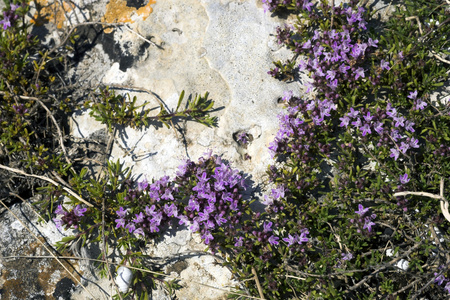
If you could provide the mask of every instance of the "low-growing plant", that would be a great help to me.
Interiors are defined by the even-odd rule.
[[[160,111],[156,116],[151,116],[152,109],[144,109],[145,104],[136,107],[137,96],[133,96],[132,100],[129,94],[125,96],[121,95],[116,95],[114,91],[105,88],[101,90],[97,101],[86,101],[84,106],[91,109],[90,115],[103,124],[107,125],[109,131],[112,132],[113,127],[117,125],[128,126],[132,128],[140,128],[149,125],[149,122],[161,122],[169,128],[169,124],[173,119],[178,118],[190,119],[208,126],[216,126],[217,121],[217,117],[212,117],[208,114],[212,112],[214,101],[208,100],[208,92],[203,97],[198,95],[192,100],[188,100],[185,109],[180,110],[185,93],[183,90],[180,95],[176,109],[172,112],[168,112],[162,103],[160,103]],[[137,111],[141,108],[141,111]]]
[[[450,179],[449,142],[450,108],[440,95],[431,95],[448,81],[448,56],[449,8],[445,1],[404,1],[387,20],[373,20],[374,14],[355,0],[335,6],[334,2],[301,0],[291,1],[263,0],[264,9],[273,13],[296,14],[295,21],[277,29],[277,41],[292,51],[292,57],[285,62],[277,61],[268,74],[283,81],[298,81],[302,71],[310,76],[304,96],[298,91],[286,91],[283,98],[287,110],[279,116],[279,129],[268,149],[274,160],[267,170],[269,190],[261,201],[265,206],[265,211],[253,211],[250,204],[257,199],[246,199],[245,174],[234,169],[219,156],[208,153],[197,161],[185,160],[174,177],[136,181],[130,171],[118,162],[108,163],[100,179],[94,179],[85,168],[81,170],[70,164],[62,142],[58,156],[48,151],[55,136],[44,142],[35,137],[48,132],[36,127],[40,121],[35,111],[51,101],[45,97],[48,89],[24,67],[30,65],[28,50],[39,45],[36,39],[18,39],[23,44],[16,59],[26,57],[14,75],[2,74],[1,125],[2,151],[20,158],[16,165],[9,161],[9,167],[32,169],[33,175],[52,175],[60,178],[61,186],[49,185],[40,188],[47,198],[40,204],[52,213],[58,228],[77,228],[77,235],[63,239],[57,246],[63,248],[78,240],[101,244],[103,249],[100,257],[102,274],[108,275],[107,248],[112,247],[111,238],[124,265],[136,268],[131,291],[115,296],[146,297],[162,277],[149,274],[141,246],[156,242],[168,228],[186,227],[199,234],[210,251],[222,254],[226,260],[225,264],[242,284],[231,297],[257,297],[271,299],[414,299],[418,298],[443,299],[450,293],[449,271],[450,255],[447,245],[450,232],[446,217],[448,188],[442,182]],[[137,105],[137,97],[117,95],[110,89],[101,89],[97,100],[86,103],[94,117],[112,130],[117,125],[136,127],[147,126],[154,120],[167,125],[176,117],[189,118],[208,126],[215,125],[216,119],[210,115],[214,103],[199,95],[182,108],[183,92],[174,112],[169,112],[161,103],[159,115],[150,116],[151,110]],[[19,7],[11,5],[4,14],[0,51],[7,49],[8,30],[16,30],[24,36],[26,26],[15,15],[21,16]],[[240,146],[245,146],[252,138],[243,130],[233,137]],[[165,281],[170,294],[179,287],[177,283]],[[44,64],[34,63],[35,71],[45,74]],[[0,55],[0,64],[13,60]]]

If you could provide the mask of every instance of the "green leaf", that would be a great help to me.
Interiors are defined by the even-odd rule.
[[[178,110],[184,97],[185,93],[185,91],[183,90],[180,95],[177,105],[177,106],[175,111],[178,112]]]

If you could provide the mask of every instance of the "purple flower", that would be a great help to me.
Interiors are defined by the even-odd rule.
[[[332,70],[328,70],[327,73],[326,79],[330,80],[330,81],[334,79],[336,75],[336,72]]]
[[[138,183],[138,190],[141,191],[145,190],[148,186],[149,185],[147,180],[145,178],[144,180]]]
[[[366,122],[370,122],[373,118],[373,115],[372,117],[370,111],[368,111],[366,115],[365,117],[364,115],[364,120],[365,118]]]
[[[145,234],[142,228],[139,228],[135,230],[134,233],[134,234],[138,235],[145,236]]]
[[[303,229],[301,232],[300,237],[298,237],[298,244],[302,244],[304,241],[305,243],[309,241],[309,238],[308,240],[307,234],[309,234],[309,231],[307,229]]]
[[[413,91],[415,92],[410,92],[409,96],[407,96],[408,98],[414,100],[416,99],[418,94],[417,90]]]
[[[155,221],[151,221],[153,222],[150,222],[150,226],[149,228],[150,232],[154,233],[155,232],[159,232],[159,227],[158,229],[159,223],[158,225]]]
[[[18,4],[10,4],[10,11],[13,12],[18,8],[21,6]]]
[[[308,1],[309,0],[304,0],[303,3],[303,4],[302,8],[308,10],[310,12],[311,12],[311,8],[314,4],[313,3]]]
[[[342,260],[347,261],[347,260],[351,260],[353,257],[354,256],[350,253],[346,253],[348,254],[341,253],[342,257]]]
[[[284,91],[284,95],[282,99],[287,102],[293,97],[293,91],[291,90],[289,91]],[[244,132],[240,134],[243,135],[247,136],[248,135]]]
[[[309,112],[310,111],[314,110],[316,106],[316,102],[314,100],[310,101],[306,106],[306,108]]]
[[[437,277],[438,273],[434,273],[434,276],[436,276],[435,280],[433,281],[439,285],[442,285],[443,281],[444,283],[445,277],[441,274],[438,276]]]
[[[283,238],[282,240],[288,243],[288,246],[290,246],[295,243],[297,242],[298,238],[293,236],[292,237],[290,233],[287,238]]]
[[[339,118],[341,120],[341,124],[338,126],[342,127],[345,126],[347,129],[348,124],[349,126],[350,118],[347,116],[343,116],[345,117]]]
[[[53,218],[53,220],[57,229],[60,230],[62,230],[62,226],[64,225],[63,221],[61,219]]]
[[[299,71],[302,71],[306,69],[307,65],[307,64],[306,62],[302,60],[301,62],[300,60],[299,67]]]
[[[172,216],[177,217],[178,215],[178,209],[175,204],[172,203],[170,206],[167,204],[164,205],[164,212],[165,212],[167,216],[171,217]]]
[[[119,211],[116,211],[117,215],[121,218],[124,218],[127,212],[126,208],[124,211],[123,207],[120,207]]]
[[[370,231],[371,233],[371,228],[373,225],[377,225],[369,219],[370,220],[366,220],[365,225],[364,223],[363,229],[367,229],[369,233]]]
[[[411,133],[415,132],[414,127],[413,129],[413,125],[415,125],[415,123],[410,121],[406,121],[405,124],[405,129],[411,132]]]
[[[278,239],[279,241],[279,238],[273,235],[268,239],[268,240],[271,245],[277,245],[279,244]]]
[[[361,49],[358,45],[354,45],[352,49],[351,56],[354,56],[352,57],[356,58],[361,55]],[[363,75],[362,77],[364,77]]]
[[[359,44],[358,47],[360,48],[361,54],[364,54],[366,49],[367,49],[368,45],[365,43],[361,43],[363,44]]]
[[[359,112],[360,111],[355,111],[352,106],[350,109],[350,113],[348,113],[348,116],[352,118],[356,118],[358,116]]]
[[[322,55],[324,48],[323,46],[318,46],[320,47],[314,47],[313,52],[314,50],[314,56],[318,57],[318,56]]]
[[[365,123],[364,126],[363,126],[359,129],[362,130],[362,135],[365,136],[367,134],[371,134],[371,130],[369,124]]]
[[[64,211],[62,206],[60,205],[59,204],[57,208],[54,212],[55,214],[64,215],[67,213]]]
[[[409,148],[409,144],[405,143],[406,142],[401,142],[401,146],[399,148],[404,155]]]
[[[333,81],[329,83],[329,87],[333,90],[335,90],[338,86],[338,81],[339,80],[335,79]]]
[[[214,189],[217,191],[222,191],[226,189],[225,184],[225,180],[224,182],[221,178],[220,180],[217,180],[214,184]]]
[[[417,99],[416,108],[416,110],[423,110],[427,105],[427,103],[426,102],[421,100],[422,99]]]
[[[180,220],[178,224],[181,225],[188,225],[190,223],[188,218],[184,215],[182,215],[182,214],[178,216],[179,221]]]
[[[397,116],[397,112],[396,108],[392,108],[389,102],[388,105],[386,109],[387,111],[387,115],[391,117],[391,118],[395,118]]]
[[[357,128],[359,128],[362,124],[360,118],[357,118],[357,120],[351,123],[351,124]]]
[[[238,210],[238,201],[233,201],[232,203],[231,201],[230,208],[231,210],[236,211]]]
[[[398,133],[398,130],[391,130],[391,135],[392,139],[396,142],[399,141],[397,140],[403,137]]]
[[[408,174],[406,172],[404,175],[400,175],[400,180],[401,184],[405,184],[409,182],[411,180],[408,178]]]
[[[172,190],[169,188],[167,188],[164,193],[161,197],[161,199],[168,200],[174,200],[174,198],[172,194]]]
[[[143,213],[141,211],[139,214],[135,214],[136,218],[134,219],[133,220],[134,223],[141,223],[143,222],[145,217]]]
[[[320,125],[324,120],[324,118],[323,117],[315,116],[314,118],[313,116],[313,121],[315,125]]]
[[[264,201],[262,203],[267,206],[269,206],[273,204],[274,202],[274,201],[270,196],[269,198],[266,194],[264,197]]]
[[[215,225],[213,221],[209,219],[204,223],[206,229],[214,229],[215,227]]]
[[[202,236],[202,240],[203,239],[205,240],[205,244],[207,244],[208,245],[214,238],[210,232],[208,232]]]
[[[125,219],[121,218],[120,219],[116,219],[115,222],[117,223],[116,228],[116,229],[122,227],[126,226],[125,225]]]
[[[379,135],[383,135],[382,134],[384,130],[383,129],[383,123],[381,122],[377,122],[374,129],[375,129],[375,130]]]
[[[419,148],[418,141],[418,139],[411,138],[410,145],[412,148]]]
[[[390,70],[389,63],[389,62],[382,60],[381,59],[380,65],[381,69]]]
[[[308,41],[304,43],[302,47],[303,49],[307,49],[311,48],[311,40],[308,40]]]
[[[355,80],[356,80],[360,77],[365,78],[364,69],[362,67],[358,67],[360,68],[356,69],[355,74]]]
[[[4,14],[4,19],[0,21],[0,25],[1,23],[3,26],[3,30],[5,30],[9,28],[10,26],[11,28],[11,23],[9,18],[5,15]]]
[[[394,148],[391,148],[390,150],[391,152],[390,157],[394,157],[395,160],[397,160],[399,156],[399,152],[400,153],[398,149]]]
[[[267,233],[268,232],[272,231],[272,228],[271,228],[273,224],[272,222],[267,222],[269,223],[264,222],[263,227],[263,232]]]
[[[339,70],[340,72],[344,74],[348,72],[346,71],[352,68],[351,67],[346,65],[344,63],[340,65]]]
[[[364,208],[360,203],[358,206],[358,211],[356,211],[354,212],[361,216],[362,216],[370,209],[368,208]]]
[[[446,290],[449,294],[450,292],[450,282],[449,282],[445,285],[444,290]]]
[[[28,108],[27,110],[24,104],[20,104],[18,105],[13,105],[13,108],[16,113],[17,114],[22,116],[23,115],[28,112]],[[1,20],[0,22],[1,24]]]
[[[224,213],[223,212],[219,215],[218,213],[214,218],[215,219],[218,226],[220,226],[228,221],[227,220],[226,218],[223,218]]]
[[[378,40],[372,40],[370,37],[368,40],[368,45],[371,47],[377,47]]]
[[[236,247],[241,247],[243,244],[243,237],[240,237],[236,239],[235,237],[236,243],[233,245]]]
[[[74,214],[79,217],[84,216],[84,212],[88,211],[87,210],[87,208],[80,208],[80,207],[78,204],[73,210]]]
[[[130,223],[126,225],[125,228],[128,229],[129,233],[132,233],[136,228],[134,224]]]
[[[404,123],[405,119],[404,117],[395,117],[397,116],[393,117],[393,120],[396,122],[394,126],[397,127],[402,126],[400,127],[404,127]]]
[[[272,189],[272,196],[274,200],[277,200],[281,198],[285,197],[285,190],[284,186],[279,186],[278,188],[274,189]]]
[[[147,216],[152,216],[154,215],[156,210],[156,206],[154,205],[152,205],[149,209],[147,205],[145,208],[145,212]],[[125,215],[121,216],[122,217]]]
[[[163,216],[161,212],[156,212],[158,213],[154,214],[152,221],[153,222],[154,222],[159,226],[162,220]]]
[[[205,210],[203,211],[205,212],[199,212],[199,221],[206,221],[208,220],[210,216],[209,217],[209,212]]]

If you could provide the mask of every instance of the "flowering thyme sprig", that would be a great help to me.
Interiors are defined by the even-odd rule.
[[[62,206],[63,205],[58,205],[58,206],[54,213],[57,215],[61,215],[61,218],[53,218],[53,220],[57,228],[61,230],[63,226],[66,230],[71,227],[75,229],[77,229],[81,220],[81,216],[82,218],[87,210],[87,208],[81,208],[80,205],[76,205],[71,211],[65,211]]]

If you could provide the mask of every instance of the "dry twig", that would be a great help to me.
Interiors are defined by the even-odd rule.
[[[59,186],[64,190],[73,196],[78,200],[90,207],[93,207],[93,205],[80,197],[73,191],[67,187],[62,185],[51,179],[47,177],[31,174],[25,173],[24,171],[17,169],[8,167],[0,164],[0,168],[12,172],[23,175],[29,177],[31,177],[43,180],[51,183],[56,186]]]
[[[254,279],[255,279],[259,295],[261,299],[264,299],[263,291],[259,281],[258,276],[254,267],[252,267],[252,274],[254,275]]]

